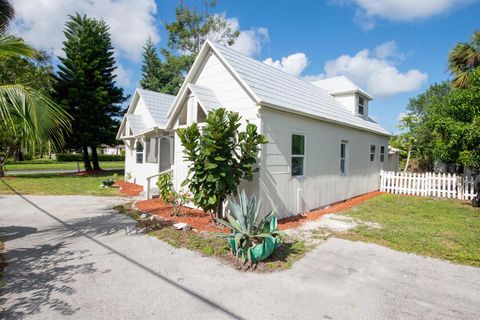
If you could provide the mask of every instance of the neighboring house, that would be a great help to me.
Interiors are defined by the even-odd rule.
[[[98,150],[100,153],[108,155],[121,155],[123,150],[125,150],[125,146],[123,145],[116,145],[112,146],[106,145],[102,145]]]
[[[122,121],[116,138],[123,140],[125,147],[125,176],[128,181],[142,185],[145,187],[147,183],[147,177],[154,175],[170,168],[173,163],[173,132],[164,130],[167,123],[167,114],[176,96],[140,89],[137,88],[131,99],[129,107]]]
[[[393,147],[392,146],[388,146],[388,158],[386,171],[393,171],[395,172],[400,171],[400,156],[401,150]]]
[[[229,48],[207,41],[199,53],[176,98],[137,89],[120,129],[118,138],[124,140],[127,147],[126,172],[131,172],[131,180],[143,184],[147,175],[144,171],[155,172],[152,168],[147,168],[145,163],[129,163],[134,159],[131,155],[138,146],[148,144],[148,138],[165,136],[171,138],[171,132],[175,133],[173,150],[168,148],[169,158],[173,164],[173,181],[176,189],[180,189],[182,181],[186,178],[188,165],[183,158],[183,149],[175,131],[194,122],[201,126],[209,110],[221,107],[237,112],[242,116],[244,124],[248,121],[257,125],[260,132],[266,135],[269,143],[262,146],[258,164],[260,169],[254,180],[244,185],[249,193],[256,192],[263,200],[263,211],[277,208],[279,217],[285,217],[343,200],[379,189],[379,170],[387,168],[389,132],[368,117],[368,105],[372,97],[345,77],[340,77],[309,83],[239,53]],[[144,101],[146,95],[150,97],[165,97],[158,105],[151,99],[152,105]],[[152,115],[158,108],[163,116],[159,122],[154,121]],[[166,165],[156,162],[157,172]],[[144,162],[148,152],[136,159]],[[167,96],[172,100],[169,109]]]

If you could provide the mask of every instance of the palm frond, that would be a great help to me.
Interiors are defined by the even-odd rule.
[[[12,85],[0,85],[0,119],[9,130],[14,133],[32,141],[37,141],[40,139],[49,140],[61,146],[64,142],[65,135],[71,132],[70,121],[72,119],[64,109],[56,104],[51,100],[37,91],[28,87],[17,84]]]
[[[0,36],[0,57],[6,58],[14,56],[23,55],[21,56],[31,57],[35,54],[35,50],[22,40],[16,37],[9,35]]]
[[[13,19],[14,17],[14,9],[9,0],[0,0],[0,34],[2,34],[6,31],[9,24]]]

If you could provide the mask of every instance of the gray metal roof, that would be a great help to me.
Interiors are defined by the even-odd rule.
[[[145,124],[145,123],[142,116],[141,115],[131,114],[125,114],[125,117],[127,120],[131,130],[132,130],[133,135],[135,135],[144,130],[148,128],[147,124]]]
[[[171,95],[143,89],[136,89],[144,103],[156,125],[162,128],[166,126],[168,118],[167,115],[170,108],[176,96]]]
[[[391,134],[379,124],[370,119],[369,120],[356,116],[351,113],[326,91],[308,82],[302,80],[266,64],[246,56],[228,47],[216,44],[209,41],[207,42],[226,63],[246,86],[258,101],[258,104],[288,110],[342,124],[387,135]]]
[[[195,96],[198,100],[205,112],[207,112],[213,109],[221,107],[221,105],[212,90],[206,87],[197,85],[191,83],[188,85],[191,91]]]

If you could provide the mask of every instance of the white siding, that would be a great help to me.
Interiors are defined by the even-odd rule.
[[[206,87],[211,90],[223,107],[229,110],[237,112],[242,116],[244,126],[247,120],[259,126],[260,122],[258,115],[258,108],[255,102],[246,92],[233,76],[217,57],[213,52],[204,63],[198,74],[194,79],[194,84]],[[183,181],[187,178],[188,164],[183,160],[183,148],[177,134],[175,134],[174,161],[175,161],[174,184],[176,190],[179,190]],[[248,192],[252,193],[257,191],[257,187],[258,181],[246,184]],[[183,107],[185,108],[188,104],[184,102]]]
[[[260,174],[260,194],[264,201],[264,212],[276,207],[280,217],[288,216],[343,200],[379,189],[379,174],[381,169],[386,167],[386,162],[380,162],[379,158],[380,146],[388,147],[388,138],[364,131],[315,120],[282,112],[267,108],[262,108],[262,121],[263,133],[267,135],[269,143],[263,147]],[[305,135],[305,177],[292,177],[290,168],[291,162],[291,137],[293,133]],[[340,176],[340,145],[342,140],[348,141],[348,167],[346,176]],[[371,162],[369,158],[371,144],[377,145],[375,161]]]
[[[215,54],[211,54],[205,63],[200,72],[194,80],[194,83],[209,88],[213,92],[223,107],[233,111],[237,112],[242,116],[243,120],[248,120],[256,124],[259,123],[257,114],[258,110],[255,102],[247,93],[229,71],[222,63]]]

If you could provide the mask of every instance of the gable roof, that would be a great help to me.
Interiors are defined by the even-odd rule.
[[[212,110],[221,106],[221,105],[217,98],[211,89],[208,88],[203,86],[195,85],[191,83],[188,86],[191,91],[195,96],[203,109],[206,113],[211,110]]]
[[[368,99],[372,100],[373,98],[364,90],[348,78],[342,75],[343,76],[338,76],[319,80],[311,82],[312,84],[321,88],[325,90],[332,95],[346,93],[360,93]]]
[[[158,127],[163,128],[166,126],[168,119],[167,115],[170,108],[176,96],[171,95],[148,90],[137,88],[136,91],[140,96],[149,112],[153,120]]]
[[[128,120],[129,125],[132,130],[133,135],[137,135],[156,128],[165,129],[168,121],[168,112],[176,96],[138,88],[137,88],[131,99],[129,106],[126,113],[123,118],[117,135],[117,139],[121,138],[121,134]],[[140,115],[134,113],[140,99],[143,101],[144,105],[148,112],[148,115]]]
[[[145,124],[145,123],[142,116],[141,115],[133,114],[127,114],[126,113],[125,118],[128,122],[131,130],[134,136],[149,127]]]
[[[385,135],[391,134],[376,122],[353,115],[332,96],[326,91],[316,86],[254,59],[246,56],[228,47],[212,43],[211,41],[207,40],[199,53],[195,62],[185,80],[169,113],[168,128],[173,124],[173,116],[177,111],[179,98],[187,89],[190,82],[194,79],[195,75],[201,67],[204,59],[208,58],[208,53],[212,50],[233,75],[240,84],[255,101],[259,105],[274,108],[356,128]]]

